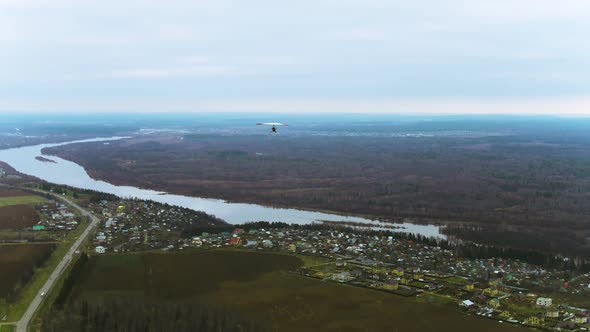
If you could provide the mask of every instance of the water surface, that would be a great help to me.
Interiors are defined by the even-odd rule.
[[[214,215],[230,223],[235,224],[253,221],[278,221],[297,224],[306,224],[322,220],[329,221],[343,221],[367,224],[367,227],[382,229],[390,224],[359,217],[338,215],[304,210],[284,208],[275,208],[255,204],[235,203],[230,203],[223,200],[183,196],[129,186],[118,186],[104,181],[91,178],[83,167],[73,162],[58,157],[43,155],[42,149],[76,143],[105,142],[121,139],[124,137],[110,137],[49,144],[43,144],[10,149],[0,150],[0,160],[6,162],[19,172],[53,183],[108,193],[127,198],[136,198],[155,201],[172,205],[184,207]],[[440,231],[440,227],[433,225],[421,225],[408,223],[394,224],[400,228],[391,230],[437,237],[446,238]],[[35,158],[39,156],[55,161],[53,162],[42,161]]]

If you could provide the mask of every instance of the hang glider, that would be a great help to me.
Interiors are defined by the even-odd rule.
[[[257,125],[272,126],[271,131],[274,133],[278,132],[277,131],[276,127],[279,126],[288,126],[288,124],[286,124],[275,122],[269,122],[265,123],[257,123]]]

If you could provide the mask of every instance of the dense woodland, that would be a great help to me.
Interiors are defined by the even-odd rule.
[[[158,331],[183,332],[216,331],[239,332],[264,331],[264,329],[255,322],[245,319],[237,312],[228,308],[201,304],[197,302],[168,302],[137,300],[129,298],[123,298],[102,303],[98,301],[78,301],[69,305],[65,310],[51,309],[44,320],[43,331],[50,332],[92,332],[96,331],[127,332],[154,332]]]
[[[76,144],[47,150],[86,166],[93,176],[120,184],[128,184],[189,195],[220,198],[236,201],[339,211],[345,213],[370,215],[393,220],[408,218],[416,222],[448,221],[495,226],[500,225],[551,233],[560,229],[559,237],[580,247],[588,247],[590,204],[590,147],[585,136],[565,137],[555,134],[532,134],[477,137],[409,137],[255,136],[188,135],[181,140],[173,137],[139,138],[103,144]]]

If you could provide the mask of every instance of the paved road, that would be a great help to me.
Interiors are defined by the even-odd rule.
[[[41,293],[47,294],[57,280],[61,276],[72,259],[74,253],[85,240],[92,230],[98,223],[99,219],[86,210],[82,208],[70,200],[59,195],[51,194],[55,197],[66,202],[76,209],[81,212],[82,215],[90,218],[90,222],[83,232],[64,256],[63,258],[51,274],[46,282],[32,301],[27,309],[17,324],[16,332],[27,332],[28,325],[43,300]]]

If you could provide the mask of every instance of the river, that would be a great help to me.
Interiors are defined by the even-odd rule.
[[[6,162],[19,172],[53,183],[84,189],[88,189],[113,194],[120,197],[145,199],[206,212],[233,224],[237,224],[252,221],[279,221],[298,224],[306,224],[318,221],[351,222],[364,224],[371,228],[383,229],[391,224],[359,217],[338,215],[297,209],[268,207],[254,204],[232,203],[217,199],[191,197],[128,186],[118,186],[104,181],[92,179],[83,167],[73,162],[56,157],[43,155],[41,151],[46,148],[78,143],[105,142],[121,139],[125,137],[111,137],[109,138],[98,138],[51,144],[45,144],[0,150],[0,160]],[[438,225],[423,225],[408,223],[398,223],[392,231],[405,232],[442,238],[446,238]],[[42,161],[35,158],[41,156],[55,162]]]

